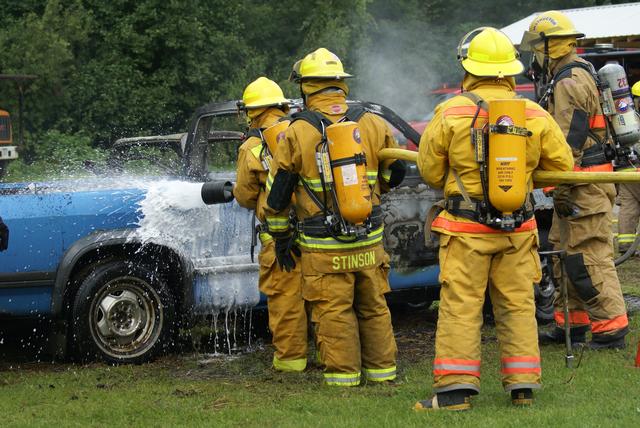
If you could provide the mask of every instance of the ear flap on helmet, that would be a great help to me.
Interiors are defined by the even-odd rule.
[[[544,40],[545,36],[544,33],[533,32],[529,31],[525,31],[521,40],[519,47],[520,51],[531,51],[535,48],[533,47]]]
[[[301,77],[300,71],[300,67],[302,60],[298,60],[293,66],[292,70],[289,76],[288,80],[292,82],[299,82],[302,76]]]

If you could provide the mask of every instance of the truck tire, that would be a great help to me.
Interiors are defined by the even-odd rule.
[[[142,363],[151,360],[161,352],[169,348],[173,342],[176,328],[176,316],[174,299],[167,286],[157,273],[143,264],[138,264],[122,261],[113,261],[99,267],[83,280],[75,297],[72,313],[72,331],[75,354],[82,360],[92,360],[97,358],[111,364]]]

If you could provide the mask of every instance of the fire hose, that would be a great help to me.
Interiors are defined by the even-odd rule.
[[[542,187],[564,183],[640,183],[640,174],[636,172],[585,172],[563,171],[533,171],[533,178],[535,187]],[[202,184],[201,195],[204,203],[209,205],[229,202],[233,200],[233,183],[226,181],[215,181]],[[379,159],[399,159],[413,162],[417,161],[418,152],[402,149],[383,149],[378,153]],[[632,256],[640,246],[640,233],[627,251],[614,262],[617,267]]]
[[[543,171],[537,170],[533,172],[533,180],[536,188],[563,183],[640,183],[640,174],[636,172],[586,172],[564,171]],[[223,181],[205,182],[202,188],[202,195],[203,201],[207,204],[213,204],[230,202],[233,198],[233,187],[232,183]],[[417,152],[404,149],[383,149],[378,152],[378,156],[380,160],[391,159],[400,159],[416,163],[418,154]],[[637,249],[639,243],[637,239],[631,247]]]
[[[624,254],[617,258],[614,262],[615,266],[617,266],[623,263],[627,260],[634,255],[640,245],[640,234],[637,234],[635,239],[631,246],[627,250]]]
[[[537,170],[533,172],[534,187],[539,188],[564,183],[568,184],[589,183],[640,183],[640,174],[633,172],[587,172],[565,171],[545,171]],[[378,152],[379,159],[399,159],[413,162],[417,161],[418,152],[402,149],[383,149]]]

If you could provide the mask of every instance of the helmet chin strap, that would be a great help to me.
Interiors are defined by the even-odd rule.
[[[532,56],[530,70],[530,74],[535,86],[536,98],[540,101],[544,93],[546,92],[550,77],[549,74],[549,64],[550,60],[549,49],[549,38],[543,33],[539,33],[544,43],[544,58],[541,65],[534,49],[532,52]]]
[[[544,60],[542,66],[542,83],[544,87],[548,84],[549,75],[548,77],[549,67],[549,38],[544,35],[544,33],[541,34],[544,40]]]
[[[303,103],[306,107],[307,103],[307,96],[304,92],[302,86],[302,81],[300,81],[299,88],[300,94],[303,101]]]

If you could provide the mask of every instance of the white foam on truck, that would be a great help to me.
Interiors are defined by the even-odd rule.
[[[150,184],[147,189],[146,196],[139,204],[140,222],[135,236],[145,244],[151,243],[167,246],[175,250],[192,262],[195,270],[194,295],[196,313],[201,315],[216,314],[238,308],[244,308],[256,305],[259,300],[258,283],[258,266],[250,261],[252,213],[239,207],[236,202],[208,206],[203,203],[200,194],[202,183],[196,183],[172,180],[164,180]],[[260,249],[256,247],[256,256]]]

